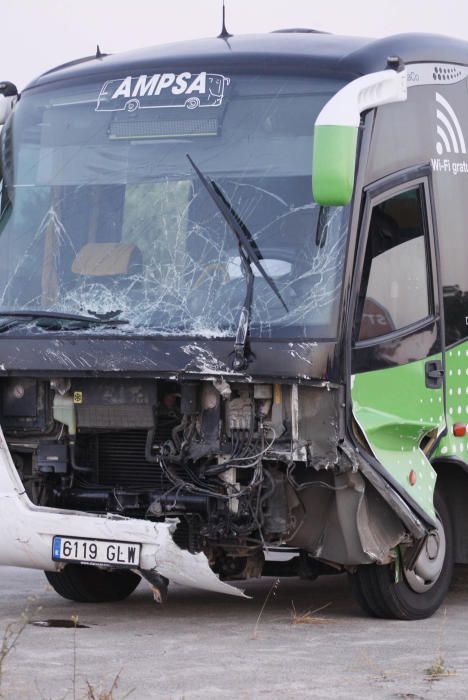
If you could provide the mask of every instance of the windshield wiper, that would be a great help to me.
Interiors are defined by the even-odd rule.
[[[197,175],[231,230],[232,230],[238,241],[243,273],[247,281],[247,290],[237,329],[234,347],[235,355],[232,368],[239,370],[244,368],[246,364],[245,351],[250,324],[251,306],[252,305],[254,276],[251,266],[253,263],[263,278],[275,294],[287,312],[289,311],[274,281],[264,269],[260,261],[262,255],[250,232],[245,224],[214,180],[210,179],[201,172],[190,156],[186,154],[189,161]]]
[[[28,310],[0,310],[0,319],[5,318],[13,319],[10,321],[0,322],[0,331],[9,329],[13,325],[23,322],[36,321],[42,319],[48,319],[60,321],[69,321],[74,322],[101,325],[115,325],[128,324],[127,320],[123,319],[109,318],[107,314],[90,316],[56,311],[36,310],[26,311]]]

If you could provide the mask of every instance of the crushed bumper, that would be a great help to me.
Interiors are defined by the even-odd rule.
[[[245,597],[242,591],[220,580],[210,568],[206,556],[200,553],[194,555],[178,547],[171,536],[174,523],[157,523],[114,516],[100,516],[79,512],[40,507],[34,505],[29,499],[19,478],[0,428],[0,519],[2,532],[0,539],[0,564],[54,571],[61,566],[52,560],[52,540],[55,535],[121,541],[141,544],[140,569],[164,576],[172,582],[201,589]]]

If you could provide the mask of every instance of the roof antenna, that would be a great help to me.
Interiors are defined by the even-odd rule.
[[[96,58],[100,58],[106,55],[107,54],[103,54],[100,49],[99,44],[97,44],[96,49],[95,59]]]
[[[223,0],[222,11],[222,28],[221,32],[218,36],[218,38],[226,39],[232,37],[230,36],[234,36],[228,32],[226,28],[225,17],[225,0]]]

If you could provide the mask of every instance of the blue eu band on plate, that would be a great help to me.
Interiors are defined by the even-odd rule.
[[[52,555],[52,559],[56,561],[67,561],[116,566],[133,566],[137,567],[139,564],[141,545],[133,543],[112,541],[96,540],[69,537],[55,536],[53,540]]]

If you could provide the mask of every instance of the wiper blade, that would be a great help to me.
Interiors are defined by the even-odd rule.
[[[251,235],[247,227],[218,186],[215,181],[207,177],[201,172],[192,159],[189,154],[186,154],[188,159],[203,185],[212,199],[228,225],[235,235],[247,255],[249,262],[253,263],[279,300],[288,313],[289,310],[280,293],[274,281],[267,273],[261,264],[259,256],[255,249],[259,247],[254,243]]]
[[[241,246],[239,244],[239,251],[241,258],[242,270],[247,282],[246,295],[239,319],[236,334],[234,346],[234,352],[233,369],[238,370],[244,369],[246,365],[246,355],[245,351],[250,327],[250,313],[253,295],[254,275],[248,259]]]
[[[239,319],[234,346],[234,352],[233,369],[240,370],[246,368],[246,349],[250,326],[250,320],[253,294],[254,276],[251,265],[254,264],[264,279],[276,295],[287,312],[288,308],[272,278],[267,274],[260,262],[261,254],[256,243],[247,227],[216,183],[202,173],[188,154],[188,159],[200,180],[228,225],[233,232],[237,239],[242,263],[242,271],[247,283],[246,295]]]
[[[0,318],[9,318],[16,321],[15,325],[23,320],[28,321],[36,321],[40,319],[53,319],[67,321],[85,322],[89,324],[104,325],[118,325],[129,323],[124,319],[106,318],[104,314],[103,317],[83,315],[57,311],[35,310],[28,311],[26,310],[0,310]],[[0,330],[5,330],[11,327],[12,323],[7,321],[0,325]]]

